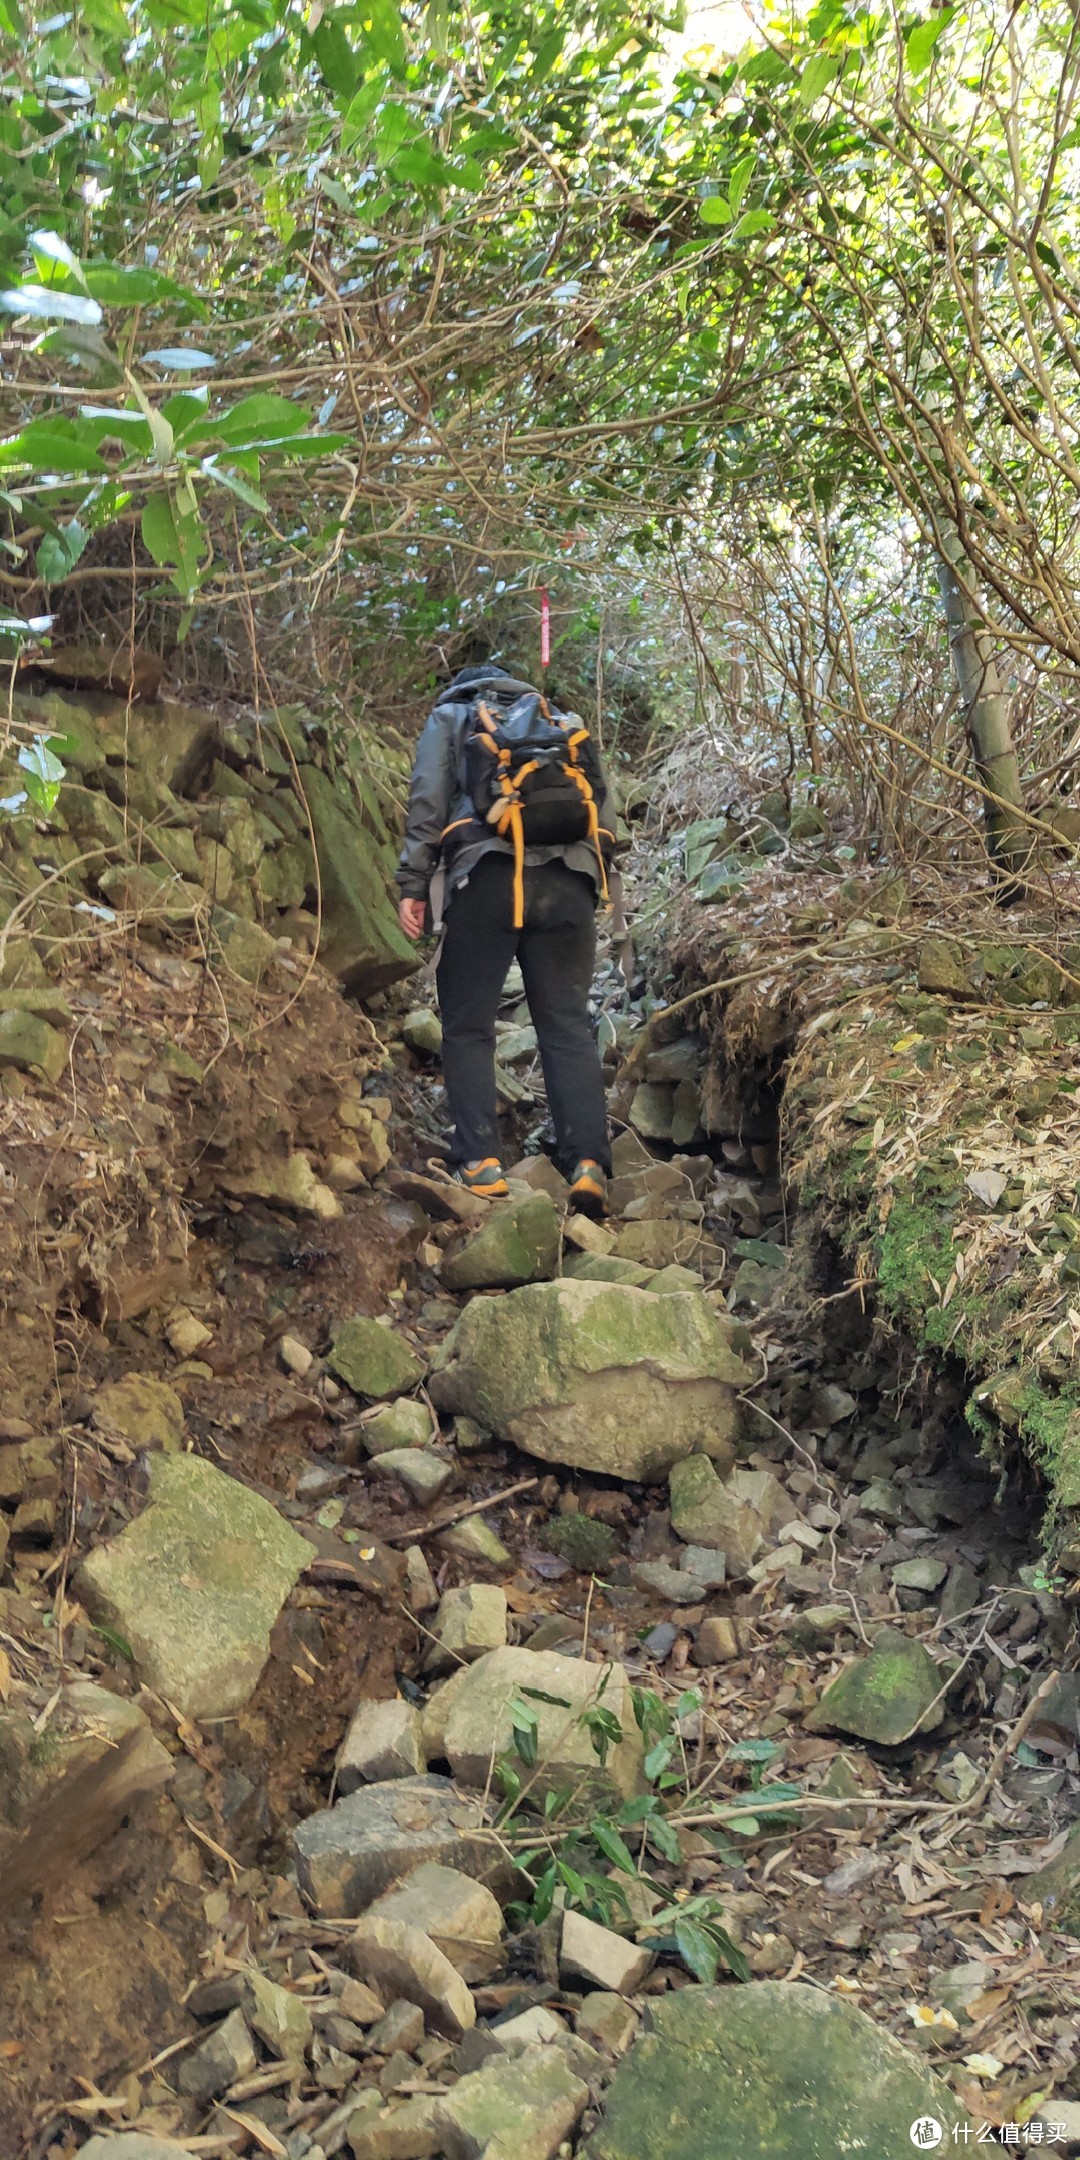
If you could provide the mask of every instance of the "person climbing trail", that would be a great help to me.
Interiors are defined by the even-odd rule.
[[[430,714],[418,745],[411,783],[406,833],[397,873],[402,928],[415,941],[429,927],[441,937],[437,966],[444,1080],[454,1127],[451,1158],[459,1181],[488,1198],[508,1192],[500,1155],[495,1070],[495,1021],[508,970],[517,958],[537,1038],[560,1163],[578,1211],[603,1214],[610,1157],[603,1075],[587,1007],[595,960],[597,902],[605,897],[616,826],[615,808],[596,748],[576,716],[556,711],[532,686],[491,665],[460,670]]]

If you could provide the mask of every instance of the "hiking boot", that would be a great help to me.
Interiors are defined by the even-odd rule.
[[[459,1165],[454,1174],[456,1182],[460,1183],[468,1190],[485,1198],[500,1198],[508,1196],[508,1187],[501,1162],[495,1156]]]
[[[570,1183],[570,1199],[576,1211],[595,1219],[601,1219],[605,1212],[607,1189],[607,1174],[598,1162],[589,1158],[583,1158],[576,1163]]]

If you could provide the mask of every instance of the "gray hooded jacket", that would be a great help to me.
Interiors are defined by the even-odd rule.
[[[403,898],[426,899],[439,863],[446,869],[449,890],[464,882],[482,855],[495,852],[513,856],[513,845],[472,815],[472,806],[465,787],[465,741],[470,730],[476,697],[486,696],[503,704],[535,688],[498,668],[468,669],[458,675],[430,714],[418,742],[411,783],[405,838],[396,875]],[[591,877],[599,890],[599,871],[594,849],[589,841],[526,848],[525,863],[531,867],[561,857],[571,869]],[[600,827],[612,835],[616,830],[616,807],[605,775],[603,793],[598,805]],[[455,827],[455,844],[448,860],[442,854],[443,831]]]

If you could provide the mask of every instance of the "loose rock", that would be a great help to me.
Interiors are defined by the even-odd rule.
[[[705,1454],[693,1454],[672,1467],[669,1480],[672,1526],[678,1535],[689,1542],[723,1552],[728,1575],[735,1578],[745,1577],[762,1547],[766,1530],[766,1519],[745,1492],[745,1472],[722,1482]]]
[[[559,2047],[539,2046],[511,2056],[498,2055],[478,2071],[462,2078],[438,2104],[438,2118],[449,2160],[551,2160],[584,2112],[589,2096],[588,2086],[577,2077]]]
[[[623,2054],[636,2034],[639,2022],[638,2014],[621,1995],[603,1991],[586,1994],[575,2021],[577,2033],[589,2042],[614,2054]]]
[[[242,2010],[236,2008],[215,2031],[182,2062],[177,2079],[179,2090],[188,2097],[203,2104],[220,2097],[233,2083],[255,2070],[257,2057]]]
[[[474,1584],[448,1591],[441,1601],[433,1632],[436,1639],[429,1647],[424,1664],[429,1671],[447,1671],[461,1662],[468,1663],[506,1644],[507,1624],[507,1602],[505,1592],[495,1585]]]
[[[134,1373],[97,1389],[90,1418],[95,1428],[111,1439],[121,1439],[135,1450],[154,1449],[175,1452],[182,1447],[185,1429],[184,1403],[172,1387],[150,1375]]]
[[[943,1701],[934,1702],[942,1688],[944,1675],[922,1643],[891,1629],[882,1629],[870,1653],[844,1667],[804,1722],[809,1732],[841,1731],[880,1745],[899,1745],[917,1732],[933,1731],[944,1717]]]
[[[697,1632],[691,1654],[693,1663],[700,1668],[707,1668],[730,1660],[739,1654],[739,1643],[735,1624],[725,1617],[713,1616],[703,1621]]]
[[[492,1761],[512,1748],[514,1727],[509,1706],[522,1689],[534,1691],[521,1698],[536,1717],[537,1762],[529,1771],[531,1792],[537,1800],[550,1790],[626,1798],[640,1789],[643,1748],[623,1667],[598,1667],[556,1654],[509,1647],[491,1652],[455,1675],[432,1697],[422,1717],[429,1757],[447,1759],[458,1782],[476,1789],[487,1789]],[[612,1747],[602,1770],[580,1715],[601,1705],[615,1714],[624,1737]]]
[[[478,1803],[459,1796],[449,1778],[428,1776],[362,1787],[335,1805],[310,1817],[295,1829],[293,1843],[301,1891],[323,1918],[350,1917],[361,1912],[412,1867],[429,1860],[454,1867],[494,1886],[514,1878],[499,1850],[483,1832],[484,1814]]]
[[[466,1984],[477,1985],[488,1981],[499,1968],[502,1961],[503,1916],[498,1901],[484,1885],[454,1869],[431,1863],[415,1868],[371,1907],[369,1916],[401,1921],[424,1932],[454,1967]]]
[[[458,2039],[475,2024],[475,2006],[468,1988],[446,1956],[419,1927],[370,1911],[358,1922],[349,1942],[349,1960],[357,1977],[415,2003],[424,2012],[425,2020],[452,2039]]]
[[[240,1976],[240,2004],[251,2030],[278,2060],[302,2063],[315,2035],[311,2015],[305,2003],[295,1994],[252,1968]]]
[[[314,1362],[313,1354],[302,1341],[290,1334],[282,1336],[279,1345],[279,1352],[283,1365],[298,1377],[303,1378],[309,1373]]]
[[[370,1318],[359,1316],[345,1322],[337,1331],[328,1360],[331,1371],[357,1394],[376,1401],[408,1393],[424,1378],[424,1369],[420,1360],[407,1344],[389,1328]]]
[[[560,1250],[560,1221],[553,1201],[544,1192],[529,1192],[524,1198],[508,1200],[492,1207],[482,1225],[470,1234],[462,1249],[443,1258],[441,1274],[448,1289],[459,1291],[489,1287],[509,1287],[549,1280],[557,1273]]]
[[[149,1462],[149,1505],[116,1539],[92,1551],[76,1577],[79,1595],[91,1616],[120,1633],[130,1645],[141,1680],[191,1718],[208,1720],[235,1714],[252,1694],[268,1655],[270,1632],[287,1596],[312,1557],[312,1549],[266,1500],[201,1458],[191,1455],[154,1455]]]
[[[429,2160],[441,2150],[441,2132],[436,2118],[434,2098],[420,2096],[385,2109],[377,2108],[378,2095],[373,2095],[372,2104],[355,2110],[348,2128],[348,2139],[355,2160]]]
[[[437,1589],[422,1548],[417,1544],[406,1548],[404,1558],[405,1562],[407,1603],[411,1612],[418,1615],[434,1608],[439,1602]]]
[[[431,1414],[424,1403],[405,1398],[387,1404],[365,1420],[360,1431],[361,1443],[368,1455],[372,1456],[409,1448],[422,1448],[430,1445],[433,1437]]]
[[[403,1485],[417,1503],[425,1507],[432,1505],[449,1484],[454,1474],[454,1463],[430,1450],[409,1447],[390,1450],[371,1459],[370,1474],[377,1479],[394,1478]]]
[[[481,1515],[474,1515],[463,1520],[442,1533],[440,1543],[442,1549],[469,1562],[481,1562],[497,1568],[505,1568],[513,1565],[513,1556]]]
[[[400,1697],[385,1702],[362,1702],[355,1711],[338,1754],[336,1767],[337,1789],[345,1797],[363,1784],[423,1774],[426,1768],[419,1711]]]
[[[632,1480],[658,1477],[676,1460],[697,1450],[730,1464],[738,1421],[736,1391],[750,1376],[733,1346],[734,1324],[720,1321],[701,1295],[656,1299],[640,1291],[597,1282],[567,1279],[513,1291],[500,1300],[473,1299],[438,1354],[431,1377],[431,1394],[441,1408],[470,1415],[486,1428],[536,1456]]]
[[[613,1931],[597,1924],[579,1912],[567,1911],[563,1922],[560,1952],[560,1966],[564,1971],[587,1980],[596,1988],[616,1995],[630,1995],[636,1991],[653,1965],[654,1953],[648,1948],[631,1943]]]

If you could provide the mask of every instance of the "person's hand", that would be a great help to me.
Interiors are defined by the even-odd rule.
[[[426,910],[426,901],[414,898],[403,898],[400,903],[398,912],[400,925],[406,936],[414,942],[424,934]]]

